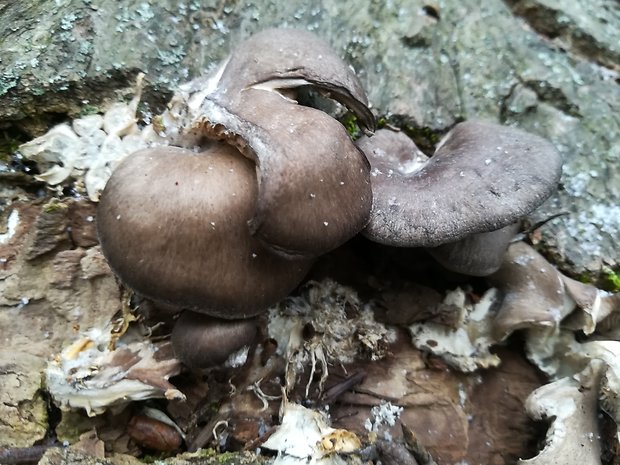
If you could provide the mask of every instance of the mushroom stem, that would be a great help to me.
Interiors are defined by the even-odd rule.
[[[455,242],[448,243],[432,248],[427,249],[431,256],[447,269],[470,276],[488,276],[501,268],[503,258],[509,245],[519,229],[519,223],[514,223],[498,230],[475,234]]]

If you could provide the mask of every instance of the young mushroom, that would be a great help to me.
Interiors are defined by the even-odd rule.
[[[227,320],[215,318],[202,314],[190,311],[185,311],[176,322],[172,332],[171,340],[175,354],[188,366],[194,368],[206,368],[224,363],[232,353],[251,345],[257,332],[256,324],[253,319]]]
[[[517,242],[510,246],[498,271],[487,277],[488,282],[502,292],[503,298],[494,323],[494,334],[498,341],[504,339],[513,332],[519,329],[537,327],[554,329],[560,327],[582,332],[587,336],[593,334],[600,322],[604,325],[605,319],[620,311],[620,294],[614,294],[599,290],[595,286],[576,281],[562,274],[532,247],[523,242]]]
[[[503,263],[499,270],[487,277],[487,281],[493,286],[499,289],[503,296],[501,304],[493,324],[493,330],[496,341],[501,341],[518,329],[533,327],[543,327],[550,328],[557,327],[562,319],[573,310],[572,304],[567,307],[563,284],[559,274],[552,265],[547,262],[545,258],[524,242],[519,242],[511,245],[504,257]]]
[[[540,205],[555,189],[560,177],[562,160],[556,149],[546,140],[520,130],[480,121],[468,121],[456,125],[439,144],[434,155],[426,162],[415,165],[412,161],[420,159],[417,149],[412,149],[409,161],[392,160],[385,156],[381,141],[373,142],[374,137],[361,139],[358,143],[370,161],[372,177],[373,203],[369,224],[363,232],[369,239],[388,245],[404,247],[426,247],[443,265],[460,272],[475,275],[489,274],[500,266],[502,256],[509,243],[511,226]],[[490,239],[496,252],[478,256],[476,249],[480,250],[480,243]],[[480,238],[472,238],[479,233],[492,233]]]

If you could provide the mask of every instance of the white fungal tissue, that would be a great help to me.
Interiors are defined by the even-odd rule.
[[[73,120],[71,124],[65,123],[55,126],[45,134],[21,145],[18,150],[25,158],[36,161],[42,173],[34,177],[39,180],[54,186],[70,181],[80,181],[83,185],[90,200],[96,201],[115,167],[129,154],[148,146],[164,144],[163,140],[153,130],[151,126],[141,128],[137,123],[138,119],[136,115],[137,107],[141,97],[143,75],[139,74],[137,81],[134,98],[128,103],[115,103],[102,114],[94,114]]]

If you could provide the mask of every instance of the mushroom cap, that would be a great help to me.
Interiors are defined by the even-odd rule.
[[[545,327],[555,327],[572,310],[572,306],[567,309],[565,300],[564,285],[560,275],[557,271],[545,258],[524,242],[518,242],[510,245],[499,270],[487,278],[490,284],[498,288],[504,295],[501,305],[493,324],[493,330],[496,340],[502,340],[514,331],[518,329],[540,326]]]
[[[418,246],[431,247],[460,240],[469,235],[499,229],[515,222],[539,206],[556,188],[561,172],[562,159],[552,144],[542,138],[517,129],[479,121],[469,121],[458,124],[443,139],[432,158],[420,169],[410,174],[403,173],[396,167],[390,172],[377,172],[373,169],[378,162],[374,151],[364,150],[372,168],[373,205],[369,224],[363,233],[370,239],[387,245],[413,247]]]
[[[503,258],[510,243],[519,229],[519,223],[514,223],[498,230],[474,234],[458,241],[440,245],[436,247],[427,249],[431,256],[447,269],[470,276],[486,276],[492,274],[501,267]]]
[[[369,131],[374,130],[375,122],[362,87],[352,68],[340,59],[328,44],[310,32],[292,29],[268,29],[253,36],[239,45],[209,79],[200,81],[187,101],[190,112],[194,117],[183,133],[194,142],[201,137],[226,141],[256,163],[258,182],[258,198],[255,211],[250,223],[252,233],[273,250],[287,256],[314,257],[334,249],[359,232],[367,224],[372,200],[368,161],[352,142],[343,126],[333,118],[319,110],[299,105],[289,97],[288,89],[310,86],[344,104],[356,115],[361,126]]]
[[[239,92],[249,87],[259,87],[266,90],[284,89],[310,85],[325,93],[351,110],[356,116],[363,127],[371,131],[375,129],[375,119],[368,107],[367,97],[353,69],[338,56],[329,44],[311,32],[297,29],[277,28],[279,29],[267,29],[255,34],[238,45],[225,62],[217,86],[217,93],[225,100],[232,98]]]
[[[612,314],[620,312],[620,293],[613,294],[600,290],[591,284],[583,283],[563,275],[560,275],[565,287],[566,293],[574,302],[577,308],[574,312],[567,316],[562,322],[562,327],[577,330],[583,331],[585,335],[590,335],[596,330],[599,335],[604,334],[613,327],[616,319]],[[605,337],[610,338],[609,333]]]
[[[607,397],[601,385],[603,379],[612,379],[616,377],[605,372],[608,366],[603,360],[594,359],[579,373],[562,377],[533,391],[525,401],[525,410],[531,418],[537,421],[545,420],[550,424],[542,449],[534,458],[518,460],[517,465],[576,464],[585,464],[600,465],[602,452],[600,422],[600,397]]]
[[[160,147],[139,151],[126,158],[113,173],[102,195],[97,214],[98,232],[103,251],[111,267],[124,283],[147,298],[223,318],[244,318],[258,314],[288,294],[304,277],[310,265],[309,260],[290,260],[276,255],[251,235],[247,223],[254,213],[257,190],[254,164],[242,156],[233,148],[224,144],[216,144],[202,153],[171,147]]]
[[[251,232],[274,250],[285,255],[308,257],[314,257],[336,248],[361,231],[367,223],[372,202],[369,166],[365,156],[352,142],[343,126],[333,118],[319,110],[294,104],[288,99],[277,93],[248,88],[230,101],[205,99],[202,109],[204,120],[198,130],[235,144],[247,156],[256,162],[258,177],[258,197],[255,210],[250,222]]]
[[[245,346],[251,345],[257,332],[256,323],[253,319],[225,320],[211,317],[203,314],[185,310],[176,322],[172,331],[171,340],[175,355],[186,365],[193,368],[206,368],[224,363],[231,354]]]

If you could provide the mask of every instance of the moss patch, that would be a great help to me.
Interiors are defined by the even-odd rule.
[[[620,292],[620,270],[614,270],[610,268],[603,268],[601,272],[600,281],[600,287],[605,290],[611,292]]]

